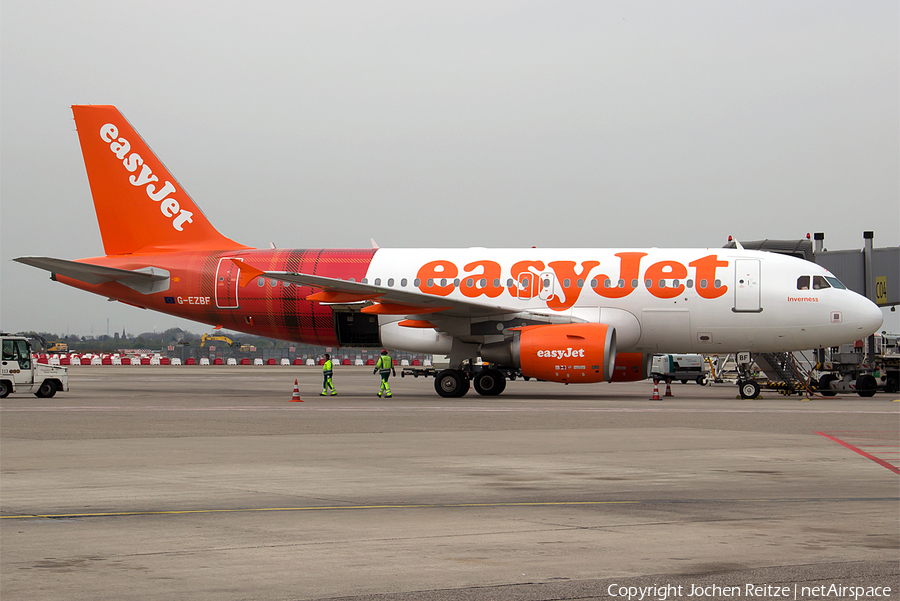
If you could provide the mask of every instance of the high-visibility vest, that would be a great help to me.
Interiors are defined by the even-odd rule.
[[[390,356],[386,355],[382,355],[376,364],[376,366],[382,373],[386,372],[390,372],[392,369],[392,360]]]
[[[332,361],[333,360],[330,359],[326,360],[323,366],[323,373],[328,376],[332,375],[333,371],[333,366]]]

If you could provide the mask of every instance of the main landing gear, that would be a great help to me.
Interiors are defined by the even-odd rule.
[[[448,369],[435,374],[435,390],[441,396],[447,398],[455,398],[464,396],[470,389],[470,377],[464,370]],[[475,390],[480,394],[486,396],[495,396],[501,394],[506,388],[506,379],[503,373],[499,370],[487,368],[479,370],[472,378]]]
[[[448,369],[440,372],[435,376],[435,390],[441,397],[450,398],[462,397],[469,391],[469,380],[466,374],[462,370]]]

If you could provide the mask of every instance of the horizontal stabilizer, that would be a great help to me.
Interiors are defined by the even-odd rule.
[[[47,257],[21,257],[13,260],[21,263],[49,271],[54,275],[60,275],[92,285],[97,285],[112,282],[118,282],[136,291],[147,294],[168,290],[169,275],[168,271],[152,267],[147,267],[135,270],[128,270]]]

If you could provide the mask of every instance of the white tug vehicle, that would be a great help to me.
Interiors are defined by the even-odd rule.
[[[53,397],[57,391],[68,391],[68,376],[66,367],[39,363],[33,358],[31,344],[25,337],[12,335],[5,333],[0,333],[0,347],[2,347],[2,366],[0,366],[0,398],[4,398],[14,392],[31,392],[39,398],[46,398]]]

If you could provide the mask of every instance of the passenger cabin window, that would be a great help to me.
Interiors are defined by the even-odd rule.
[[[825,280],[827,279],[823,276],[817,275],[813,277],[813,290],[819,290],[829,288],[832,286]]]
[[[800,276],[797,281],[797,290],[809,290],[810,284],[810,276],[806,275],[804,276]]]

